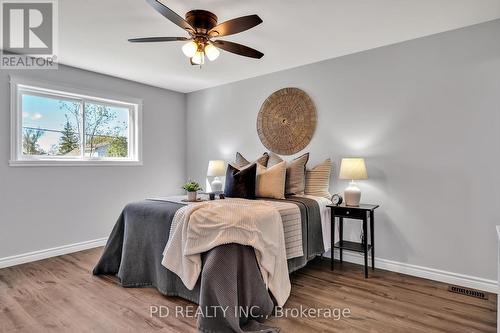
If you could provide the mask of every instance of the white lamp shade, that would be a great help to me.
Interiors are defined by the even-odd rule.
[[[204,53],[200,51],[196,51],[196,52],[192,58],[191,59],[194,64],[200,65],[204,64]]]
[[[368,176],[364,159],[362,158],[343,158],[341,162],[340,172],[339,179],[354,180],[368,179]]]
[[[220,53],[220,52],[214,45],[210,44],[208,44],[207,46],[206,44],[204,51],[207,57],[210,61],[214,61],[215,60],[219,57]]]
[[[209,177],[220,177],[225,175],[225,162],[222,160],[211,160],[213,161],[209,161],[207,173],[208,178]]]
[[[189,42],[183,45],[182,50],[185,56],[186,56],[189,58],[193,57],[198,49],[198,45],[193,41],[189,41]]]

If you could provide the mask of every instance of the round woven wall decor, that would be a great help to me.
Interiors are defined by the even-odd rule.
[[[315,131],[317,119],[316,109],[314,104],[310,97],[303,90],[296,88],[285,88],[275,92],[266,99],[262,105],[257,118],[257,131],[262,144],[272,152],[283,155],[292,155],[302,150],[308,145],[312,138]]]

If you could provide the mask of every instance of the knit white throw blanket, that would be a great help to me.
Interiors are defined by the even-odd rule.
[[[283,227],[280,214],[276,208],[267,202],[239,199],[226,199],[185,206],[179,209],[174,216],[168,241],[163,254],[162,265],[179,276],[187,288],[192,290],[197,282],[201,269],[201,254],[217,246],[230,243],[253,246],[262,276],[264,281],[280,306],[284,305],[290,294],[291,286],[289,278],[285,246]]]

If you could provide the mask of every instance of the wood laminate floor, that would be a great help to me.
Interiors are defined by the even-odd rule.
[[[369,279],[364,279],[360,266],[345,263],[334,272],[330,272],[328,261],[316,260],[292,275],[292,294],[285,307],[289,309],[302,307],[313,308],[349,308],[351,317],[338,320],[331,318],[272,318],[266,323],[281,327],[282,332],[350,332],[496,332],[496,295],[488,294],[489,300],[483,300],[448,292],[446,284],[376,269]],[[151,331],[168,332],[196,332],[196,318],[150,317],[150,305],[167,306],[172,312],[178,306],[187,309],[193,304],[179,298],[162,296],[153,288],[121,288],[112,277],[94,277],[90,273],[103,248],[99,248],[0,270],[0,332],[147,332]]]

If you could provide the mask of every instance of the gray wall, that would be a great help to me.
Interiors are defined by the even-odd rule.
[[[185,124],[185,95],[103,75],[64,66],[60,66],[58,70],[35,71],[31,70],[12,72],[0,70],[0,153],[2,159],[0,166],[0,258],[18,254],[101,238],[108,236],[123,206],[130,201],[139,200],[149,196],[178,193],[180,185],[185,178],[185,148],[184,144]],[[20,75],[56,83],[67,83],[94,90],[114,92],[123,95],[143,99],[143,166],[129,167],[9,167],[10,137],[9,74]]]
[[[240,151],[251,159],[265,151],[257,136],[255,125],[257,114],[262,103],[274,90],[289,86],[298,87],[308,92],[317,105],[319,123],[313,141],[304,151],[311,152],[311,166],[330,156],[335,160],[335,178],[332,182],[333,191],[341,191],[347,184],[337,180],[340,157],[361,156],[366,158],[370,179],[360,183],[364,202],[381,204],[376,223],[377,257],[417,265],[496,280],[496,239],[494,225],[500,223],[500,175],[499,171],[500,156],[500,19],[492,22],[364,52],[189,94],[187,99],[188,175],[204,182],[208,159],[232,159],[235,152]],[[359,228],[347,230],[351,238],[359,237]]]

